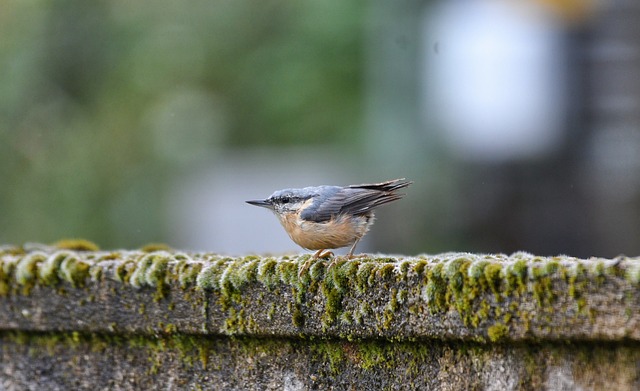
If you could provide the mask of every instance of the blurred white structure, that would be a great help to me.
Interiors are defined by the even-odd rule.
[[[565,126],[566,99],[565,54],[563,50],[562,32],[553,17],[535,2],[518,2],[498,0],[463,1],[439,2],[436,7],[427,7],[424,15],[422,44],[424,113],[443,133],[443,139],[457,157],[466,160],[501,161],[525,159],[547,153],[557,147]]]

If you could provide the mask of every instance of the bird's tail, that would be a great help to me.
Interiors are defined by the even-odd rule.
[[[368,184],[350,185],[349,188],[356,188],[374,190],[385,192],[393,192],[399,189],[405,188],[412,184],[412,181],[406,181],[405,178],[401,178],[373,184]]]

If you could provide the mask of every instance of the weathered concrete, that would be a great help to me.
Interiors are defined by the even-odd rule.
[[[298,271],[309,256],[235,258],[171,251],[79,251],[34,245],[24,247],[0,247],[0,327],[1,351],[0,389],[79,389],[100,387],[127,389],[145,388],[150,384],[177,389],[243,389],[453,389],[640,389],[640,258],[582,260],[569,257],[543,258],[519,252],[510,256],[457,253],[411,257],[379,257],[337,261],[329,270],[325,260],[317,261],[301,276]]]

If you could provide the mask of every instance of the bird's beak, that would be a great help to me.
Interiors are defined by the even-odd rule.
[[[249,201],[245,201],[249,204],[256,206],[263,207],[271,209],[273,209],[273,204],[267,200],[251,200]]]

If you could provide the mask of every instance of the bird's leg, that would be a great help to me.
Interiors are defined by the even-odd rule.
[[[350,249],[347,255],[346,254],[346,259],[351,259],[354,257],[353,254],[354,251],[359,240],[360,240],[358,237]],[[327,270],[329,270],[334,267],[338,260],[337,257],[331,261],[327,267]]]
[[[312,257],[305,262],[299,272],[299,277],[301,277],[309,268],[312,262],[313,262],[320,258],[328,258],[334,255],[331,251],[323,249],[319,249]]]
[[[360,239],[358,237],[350,249],[347,255],[347,259],[349,259],[353,258],[353,254],[357,244],[358,243]]]

